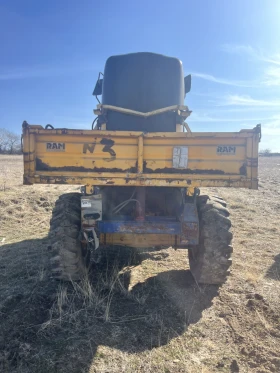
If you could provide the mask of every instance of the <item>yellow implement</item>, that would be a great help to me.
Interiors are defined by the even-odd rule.
[[[171,246],[188,250],[190,270],[198,283],[222,284],[227,278],[231,264],[232,242],[231,223],[225,201],[217,196],[201,196],[199,187],[228,187],[258,189],[258,146],[261,136],[261,126],[236,132],[192,132],[185,120],[192,113],[185,104],[185,97],[191,90],[191,75],[184,76],[182,62],[175,58],[145,52],[109,57],[105,65],[104,74],[100,73],[93,94],[99,102],[91,130],[56,128],[50,125],[46,126],[23,124],[24,184],[81,184],[81,192],[62,195],[57,201],[51,219],[50,239],[53,250],[52,264],[54,277],[66,280],[81,279],[92,263],[98,261],[106,252],[124,247],[158,249]]]
[[[24,184],[77,184],[86,185],[87,190],[91,190],[93,186],[109,185],[124,186],[166,186],[187,187],[190,191],[197,187],[237,187],[257,189],[258,185],[257,177],[258,163],[258,144],[260,140],[260,126],[238,132],[197,133],[193,132],[167,132],[147,133],[123,131],[112,131],[56,129],[45,129],[41,126],[24,123],[23,128],[24,177]]]

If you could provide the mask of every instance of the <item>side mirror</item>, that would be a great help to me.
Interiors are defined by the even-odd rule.
[[[94,96],[98,96],[102,94],[102,91],[103,79],[98,79],[95,86],[93,93]]]
[[[190,93],[191,87],[191,75],[189,75],[185,77],[184,80],[185,92],[185,96],[189,91]]]

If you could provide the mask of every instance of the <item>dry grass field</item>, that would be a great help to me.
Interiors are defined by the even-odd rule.
[[[140,372],[171,373],[188,372],[192,373],[229,372],[280,372],[280,158],[260,158],[260,187],[258,191],[231,189],[213,189],[205,192],[219,193],[228,203],[233,223],[234,247],[232,274],[224,286],[197,286],[188,269],[187,253],[183,250],[166,250],[140,253],[141,264],[132,265],[97,268],[89,280],[75,284],[64,284],[51,279],[49,265],[50,250],[47,238],[52,207],[59,194],[79,189],[71,186],[22,186],[22,156],[0,156],[0,371],[20,373],[47,373]]]

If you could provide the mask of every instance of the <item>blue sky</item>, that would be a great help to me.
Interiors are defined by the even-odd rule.
[[[193,112],[188,122],[193,131],[236,131],[262,123],[263,137],[261,148],[269,148],[280,152],[280,0],[216,0],[142,1],[48,0],[0,0],[0,126],[20,133],[23,119],[32,124],[52,124],[57,127],[90,128],[94,116],[92,110],[97,105],[92,93],[99,71],[103,71],[106,59],[111,55],[142,51],[155,52],[181,58],[186,75],[192,73],[192,91],[187,95],[186,103]]]

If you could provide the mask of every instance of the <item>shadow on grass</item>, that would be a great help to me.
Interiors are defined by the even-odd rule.
[[[51,279],[48,265],[50,253],[44,240],[29,240],[0,247],[1,256],[0,273],[0,310],[1,314],[0,359],[0,372],[32,372],[36,373],[53,372],[88,372],[95,358],[100,358],[96,352],[99,345],[107,346],[127,353],[134,354],[165,345],[174,338],[184,333],[190,324],[195,323],[202,317],[202,311],[211,306],[213,298],[218,294],[218,286],[209,286],[199,289],[188,270],[173,270],[162,272],[147,279],[142,283],[138,283],[128,290],[131,273],[131,268],[121,272],[117,277],[111,272],[116,272],[116,267],[97,267],[90,281],[85,284],[64,284]],[[159,261],[163,258],[159,255]]]
[[[268,270],[266,274],[266,277],[271,278],[271,279],[280,281],[280,254],[279,254],[274,257],[274,259],[275,261]]]

